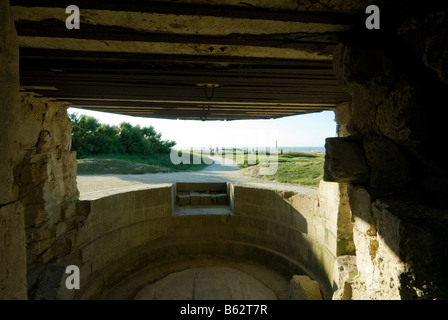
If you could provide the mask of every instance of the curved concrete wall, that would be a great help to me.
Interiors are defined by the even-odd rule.
[[[231,186],[234,215],[202,215],[172,216],[174,186],[165,186],[159,188],[149,189],[118,194],[94,200],[78,202],[78,215],[86,217],[78,231],[73,247],[77,249],[76,259],[67,263],[80,266],[81,288],[72,299],[93,299],[100,298],[102,293],[116,284],[130,274],[150,265],[170,262],[200,255],[213,255],[256,260],[289,276],[296,274],[307,274],[320,282],[325,298],[330,298],[334,287],[332,276],[336,252],[336,236],[328,219],[319,216],[323,211],[318,198],[323,186],[318,191],[311,189],[304,194],[291,191],[280,191],[239,186]]]

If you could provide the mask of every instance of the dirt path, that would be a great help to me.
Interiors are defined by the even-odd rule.
[[[210,157],[216,162],[200,171],[190,172],[165,173],[143,174],[134,175],[130,174],[126,175],[78,175],[77,180],[78,188],[80,192],[80,200],[90,200],[118,193],[170,185],[176,182],[228,182],[239,185],[243,185],[273,189],[290,190],[305,193],[315,193],[316,188],[291,184],[282,183],[251,177],[244,175],[244,170],[239,169],[236,163],[227,159],[223,162],[220,157]]]

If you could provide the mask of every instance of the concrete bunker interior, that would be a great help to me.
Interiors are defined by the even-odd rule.
[[[171,273],[201,266],[187,263],[213,254],[225,264],[228,259],[247,259],[261,263],[284,275],[307,275],[319,284],[323,299],[446,299],[448,295],[447,170],[442,153],[445,140],[447,72],[447,10],[437,1],[374,1],[381,10],[381,30],[367,30],[365,26],[367,1],[247,1],[219,0],[212,4],[198,0],[119,3],[114,5],[103,1],[77,1],[81,10],[81,30],[67,30],[65,5],[58,1],[0,0],[1,165],[0,170],[0,299],[38,299],[46,296],[65,299],[99,299],[110,293],[120,281],[144,268],[157,268],[162,262]],[[65,111],[70,105],[139,116],[213,120],[251,118],[272,118],[334,109],[338,126],[338,137],[327,140],[324,180],[316,191],[307,193],[232,185],[233,215],[172,215],[173,185],[80,201],[76,183],[76,157],[70,150],[70,122]],[[80,266],[81,290],[66,290],[62,284],[66,265]],[[213,100],[204,95],[204,88],[215,87]],[[56,278],[60,288],[44,288]],[[247,265],[240,267],[250,273]]]

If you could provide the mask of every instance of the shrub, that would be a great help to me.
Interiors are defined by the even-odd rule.
[[[73,113],[69,115],[73,125],[72,134],[72,150],[77,151],[78,156],[92,155],[97,154],[118,154],[141,155],[153,153],[169,153],[171,149],[176,143],[171,140],[162,140],[161,133],[157,133],[153,126],[147,127],[133,126],[125,121],[118,126],[102,124],[94,117]]]

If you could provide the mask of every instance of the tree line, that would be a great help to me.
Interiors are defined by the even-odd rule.
[[[155,153],[170,153],[171,149],[177,142],[170,140],[162,140],[161,133],[156,132],[153,126],[146,127],[134,126],[127,122],[123,122],[118,126],[115,125],[101,124],[98,119],[91,116],[79,115],[75,113],[68,114],[72,122],[72,143],[71,150],[76,151],[78,156],[98,154],[118,154],[141,155]]]

